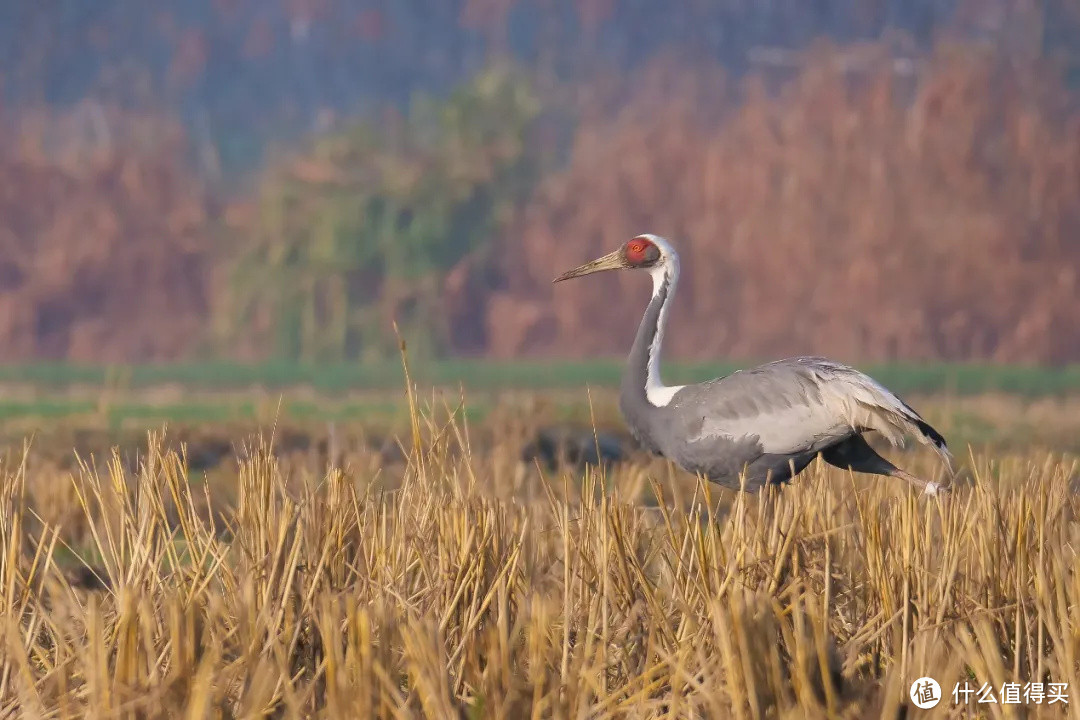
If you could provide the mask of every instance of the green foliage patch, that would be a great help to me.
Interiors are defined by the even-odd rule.
[[[444,99],[418,97],[405,117],[386,117],[315,138],[300,154],[270,167],[258,191],[256,226],[231,260],[228,307],[220,322],[218,343],[225,348],[238,334],[248,334],[253,327],[264,328],[259,343],[264,356],[296,361],[384,360],[397,354],[391,318],[411,340],[414,357],[444,356],[449,334],[442,306],[443,280],[450,270],[465,260],[480,268],[489,261],[492,241],[513,209],[530,196],[545,160],[530,136],[542,107],[528,80],[508,68],[491,67]]]

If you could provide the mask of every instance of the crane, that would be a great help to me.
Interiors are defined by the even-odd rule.
[[[776,361],[697,384],[667,387],[660,376],[661,348],[671,303],[679,278],[679,257],[671,243],[659,235],[643,234],[631,239],[615,251],[560,275],[553,283],[612,269],[646,270],[652,278],[652,296],[640,323],[622,377],[619,406],[633,436],[644,448],[720,485],[755,492],[768,484],[787,483],[819,455],[825,462],[843,469],[898,478],[933,496],[950,486],[925,480],[898,468],[873,450],[863,434],[875,430],[899,447],[907,433],[933,448],[951,474],[951,456],[943,436],[926,422],[913,408],[872,378],[851,367],[819,357],[797,357]]]

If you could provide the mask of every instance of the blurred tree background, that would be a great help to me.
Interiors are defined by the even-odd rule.
[[[517,206],[527,200],[545,162],[538,145],[530,142],[541,105],[525,77],[489,68],[444,98],[417,97],[406,116],[388,113],[377,122],[368,121],[317,136],[295,156],[274,164],[261,176],[250,226],[242,227],[226,288],[232,293],[221,339],[237,336],[244,329],[258,326],[267,339],[256,342],[280,357],[310,361],[347,358],[382,359],[397,353],[397,342],[390,330],[395,319],[418,355],[443,356],[450,348],[449,318],[443,310],[443,282],[449,272],[468,259],[472,271],[487,269],[491,239],[501,230]]]
[[[1057,363],[1080,360],[1080,281],[1080,3],[1076,0],[747,0],[646,2],[639,0],[59,0],[0,4],[0,359],[133,362],[198,358],[323,361],[384,358],[395,353],[394,320],[418,355],[522,357],[621,354],[637,321],[641,290],[634,277],[607,278],[550,292],[550,276],[646,230],[672,236],[690,261],[672,336],[673,356],[746,358],[797,352],[829,352],[851,360],[935,359]]]

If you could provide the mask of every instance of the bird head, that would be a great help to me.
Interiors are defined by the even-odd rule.
[[[644,269],[653,270],[673,261],[675,257],[675,251],[666,240],[656,235],[644,234],[635,237],[614,251],[610,253],[562,274],[552,281],[557,282],[602,271],[621,269]]]

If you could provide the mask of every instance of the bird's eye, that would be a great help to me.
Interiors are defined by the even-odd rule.
[[[646,259],[646,253],[651,244],[641,239],[635,239],[627,243],[625,252],[628,261],[634,264],[638,264],[643,263]]]

